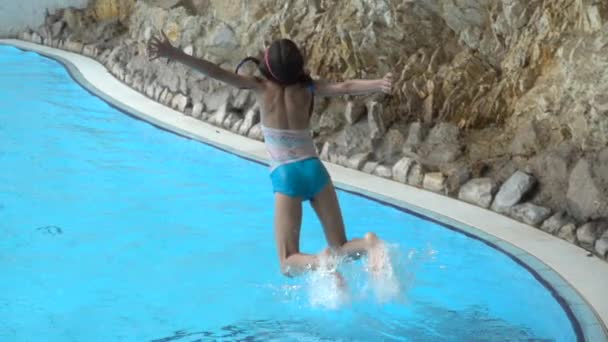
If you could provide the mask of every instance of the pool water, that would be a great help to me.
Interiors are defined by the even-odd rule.
[[[273,197],[266,167],[158,129],[119,112],[75,83],[59,62],[6,46],[0,48],[0,341],[393,341],[576,341],[572,323],[556,299],[531,274],[506,255],[477,240],[423,219],[343,191],[338,192],[350,238],[373,230],[390,243],[401,286],[400,297],[381,300],[373,290],[364,270],[365,260],[343,266],[351,290],[351,302],[335,307],[323,302],[323,295],[332,294],[311,275],[292,279],[280,275],[273,233]],[[316,252],[325,247],[321,227],[311,208],[306,204],[301,239],[303,251]]]

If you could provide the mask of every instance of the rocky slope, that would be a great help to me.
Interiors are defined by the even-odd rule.
[[[395,93],[392,97],[375,96],[317,101],[313,122],[315,138],[323,159],[459,198],[516,218],[605,256],[608,248],[608,73],[608,2],[585,0],[492,0],[408,1],[386,0],[367,1],[287,0],[233,1],[218,0],[96,0],[85,10],[66,9],[49,15],[45,24],[34,32],[24,32],[20,37],[86,54],[102,61],[115,76],[152,98],[195,117],[260,140],[259,110],[248,93],[230,89],[176,64],[147,60],[146,45],[151,37],[163,30],[174,43],[188,53],[203,57],[232,70],[245,55],[258,55],[267,43],[279,37],[290,37],[303,46],[313,76],[336,80],[363,77],[379,77],[390,71],[396,75]]]

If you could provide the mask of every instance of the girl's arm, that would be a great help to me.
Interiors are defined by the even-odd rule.
[[[372,80],[350,80],[338,83],[332,83],[321,81],[315,81],[315,94],[317,95],[329,97],[347,95],[365,95],[380,92],[391,94],[392,88],[392,74],[388,73],[382,79]]]
[[[179,62],[194,69],[207,76],[235,87],[242,89],[247,89],[258,90],[264,84],[258,79],[251,76],[242,76],[223,69],[207,60],[195,58],[172,46],[169,40],[163,32],[163,41],[156,37],[152,38],[149,45],[149,49],[150,61],[162,57],[164,57]]]

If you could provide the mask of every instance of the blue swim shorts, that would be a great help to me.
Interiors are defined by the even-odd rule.
[[[328,183],[330,179],[329,175],[325,167],[317,157],[284,164],[277,167],[269,174],[272,182],[274,192],[283,194],[292,197],[299,197],[305,200],[312,200]]]

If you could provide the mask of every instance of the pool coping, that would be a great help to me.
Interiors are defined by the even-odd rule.
[[[549,290],[570,318],[574,329],[580,341],[608,341],[608,263],[588,255],[585,250],[542,231],[491,211],[435,193],[333,164],[324,162],[336,185],[341,190],[360,195],[434,222],[478,240],[504,253],[525,268]],[[88,91],[122,112],[133,117],[147,122],[157,127],[190,139],[196,140],[257,163],[267,165],[266,151],[262,142],[250,139],[185,115],[150,99],[115,78],[98,62],[82,55],[15,39],[0,39],[0,43],[35,52],[58,61],[64,65],[72,77]]]

